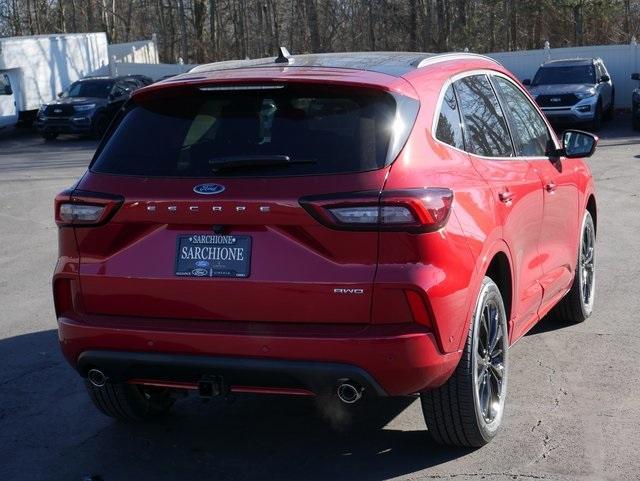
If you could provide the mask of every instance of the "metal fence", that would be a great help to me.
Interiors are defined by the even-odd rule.
[[[115,62],[113,59],[110,65],[111,71],[111,75],[125,75],[140,74],[148,76],[154,80],[158,80],[169,75],[176,75],[187,72],[196,65],[180,64],[144,63]]]
[[[631,108],[631,92],[640,82],[630,80],[631,73],[640,72],[640,49],[635,41],[627,45],[615,45],[561,48],[547,48],[536,50],[491,53],[487,54],[501,63],[521,80],[533,77],[537,69],[542,63],[551,60],[578,58],[602,58],[610,74],[615,86],[616,98],[615,102],[616,108]]]

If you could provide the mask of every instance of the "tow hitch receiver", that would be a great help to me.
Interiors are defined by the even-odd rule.
[[[199,380],[198,385],[198,389],[200,397],[208,399],[218,396],[226,394],[224,383],[222,376],[212,375],[205,375]]]

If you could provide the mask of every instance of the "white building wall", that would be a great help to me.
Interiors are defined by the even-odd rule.
[[[55,98],[58,93],[68,87],[71,83],[108,65],[107,41],[105,33],[89,33],[82,34],[40,35],[36,36],[0,38],[0,70],[10,70],[19,73],[20,94],[16,99],[18,109],[22,111],[38,109],[41,104],[49,102]]]
[[[628,45],[615,45],[541,49],[537,50],[491,53],[487,55],[497,60],[517,76],[520,80],[531,79],[540,65],[549,60],[553,60],[577,58],[602,58],[609,72],[614,83],[616,93],[615,108],[631,108],[631,92],[640,82],[630,80],[631,73],[640,72],[640,48],[635,44]]]
[[[159,63],[159,58],[155,35],[154,35],[152,39],[148,40],[116,44],[112,44],[108,46],[109,58],[112,59],[115,57],[116,62],[131,63],[139,63],[150,64]]]
[[[136,74],[148,76],[154,80],[158,80],[166,76],[179,74],[189,71],[194,65],[174,64],[160,64],[155,33],[150,40],[139,41],[133,42],[109,45],[108,49],[109,51],[110,65],[93,74],[96,75],[131,75]]]

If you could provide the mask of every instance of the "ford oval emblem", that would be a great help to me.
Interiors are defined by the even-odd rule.
[[[209,183],[205,184],[201,184],[197,185],[192,189],[196,193],[206,195],[212,195],[222,193],[225,189],[225,187],[221,185],[213,183]]]

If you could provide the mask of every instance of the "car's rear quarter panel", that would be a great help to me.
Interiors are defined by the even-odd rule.
[[[502,239],[502,227],[495,208],[495,197],[490,187],[474,167],[467,154],[436,140],[432,131],[443,87],[451,77],[468,70],[495,69],[496,65],[487,60],[456,60],[413,71],[405,76],[420,94],[421,105],[418,127],[414,129],[402,157],[393,164],[385,189],[406,188],[419,182],[424,186],[452,188],[455,196],[450,219],[442,231],[412,238],[414,249],[426,259],[420,263],[404,262],[399,258],[385,265],[385,259],[381,257],[376,280],[381,282],[394,271],[403,272],[413,269],[428,299],[442,348],[447,352],[459,351],[464,345],[475,303],[482,281],[492,259],[499,251],[511,259],[509,249]],[[381,238],[381,253],[396,240],[383,234]]]

